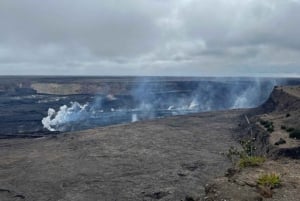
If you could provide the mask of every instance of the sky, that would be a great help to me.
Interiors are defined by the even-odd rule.
[[[0,0],[0,75],[92,75],[96,76],[109,75],[189,76],[271,76],[300,77],[300,0],[83,0]]]

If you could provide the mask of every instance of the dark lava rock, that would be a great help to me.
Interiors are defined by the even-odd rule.
[[[238,170],[234,168],[231,168],[227,169],[227,170],[225,174],[225,176],[230,178],[231,177],[235,175],[238,171]]]
[[[185,199],[185,201],[199,201],[199,199],[188,196],[186,196]]]
[[[149,197],[153,199],[157,199],[158,200],[168,195],[170,193],[166,192],[160,191],[159,192],[155,192],[150,194],[146,194],[145,197]]]
[[[279,145],[287,143],[286,142],[284,139],[280,138],[279,141],[275,142],[275,145]]]
[[[12,198],[17,195],[24,195],[26,200],[50,201],[65,200],[75,201],[114,200],[130,201],[135,200],[159,200],[163,201],[172,200],[184,200],[187,195],[193,198],[205,196],[203,185],[213,178],[224,175],[224,171],[232,165],[221,153],[225,152],[232,146],[240,146],[236,140],[231,136],[239,134],[236,123],[244,112],[243,110],[233,110],[172,117],[157,120],[137,122],[137,123],[99,128],[59,135],[55,138],[51,137],[34,139],[6,139],[0,140],[0,184],[2,189],[13,189],[16,193],[12,193],[0,191],[0,200],[14,201],[22,198]],[[175,124],[181,126],[174,128],[168,125]],[[179,172],[188,176],[178,176]]]

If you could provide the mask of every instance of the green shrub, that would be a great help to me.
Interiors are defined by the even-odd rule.
[[[270,173],[272,174],[266,174],[262,175],[258,178],[257,182],[259,185],[267,187],[272,188],[278,187],[280,184],[280,177],[279,175],[275,173]]]
[[[289,135],[290,138],[293,138],[300,139],[300,130],[293,130]]]
[[[262,125],[266,128],[268,132],[272,133],[274,131],[274,127],[273,122],[262,120],[260,121],[261,125]]]
[[[232,146],[231,146],[227,152],[223,154],[234,164],[237,162],[235,161],[237,161],[242,157],[246,154],[245,153],[244,150],[239,150],[236,148]]]
[[[253,167],[261,165],[266,159],[264,157],[252,156],[245,156],[247,157],[242,157],[239,161],[239,167],[243,168],[248,167]]]
[[[271,133],[274,132],[274,127],[271,127],[267,128],[267,131]]]
[[[256,150],[256,147],[254,145],[255,138],[252,139],[245,140],[241,140],[240,143],[241,144],[244,151],[244,152],[243,156],[242,154],[240,158],[247,156],[252,156],[254,150]]]

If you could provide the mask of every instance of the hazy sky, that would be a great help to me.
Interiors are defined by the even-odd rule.
[[[0,0],[0,74],[71,75],[163,75],[208,76],[212,75],[223,76],[250,75],[271,76],[300,76],[300,0],[79,0]]]

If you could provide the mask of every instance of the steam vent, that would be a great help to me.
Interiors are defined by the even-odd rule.
[[[287,198],[297,198],[300,185],[298,179],[299,142],[297,136],[290,138],[289,128],[296,130],[300,127],[298,120],[300,113],[300,79],[208,78],[138,77],[91,77],[58,78],[48,77],[25,77],[21,78],[7,77],[1,79],[1,108],[0,173],[0,199],[5,201],[22,200],[34,201],[107,200],[265,200],[263,188],[256,184],[259,176],[264,173],[275,172],[280,175],[281,187],[269,189],[272,197],[276,200],[283,200]],[[264,163],[256,167],[241,168],[228,159],[228,151],[234,149],[242,151],[245,147],[241,142],[252,138],[251,154],[263,157]]]
[[[97,0],[0,0],[0,201],[300,201],[300,23],[300,0]]]

